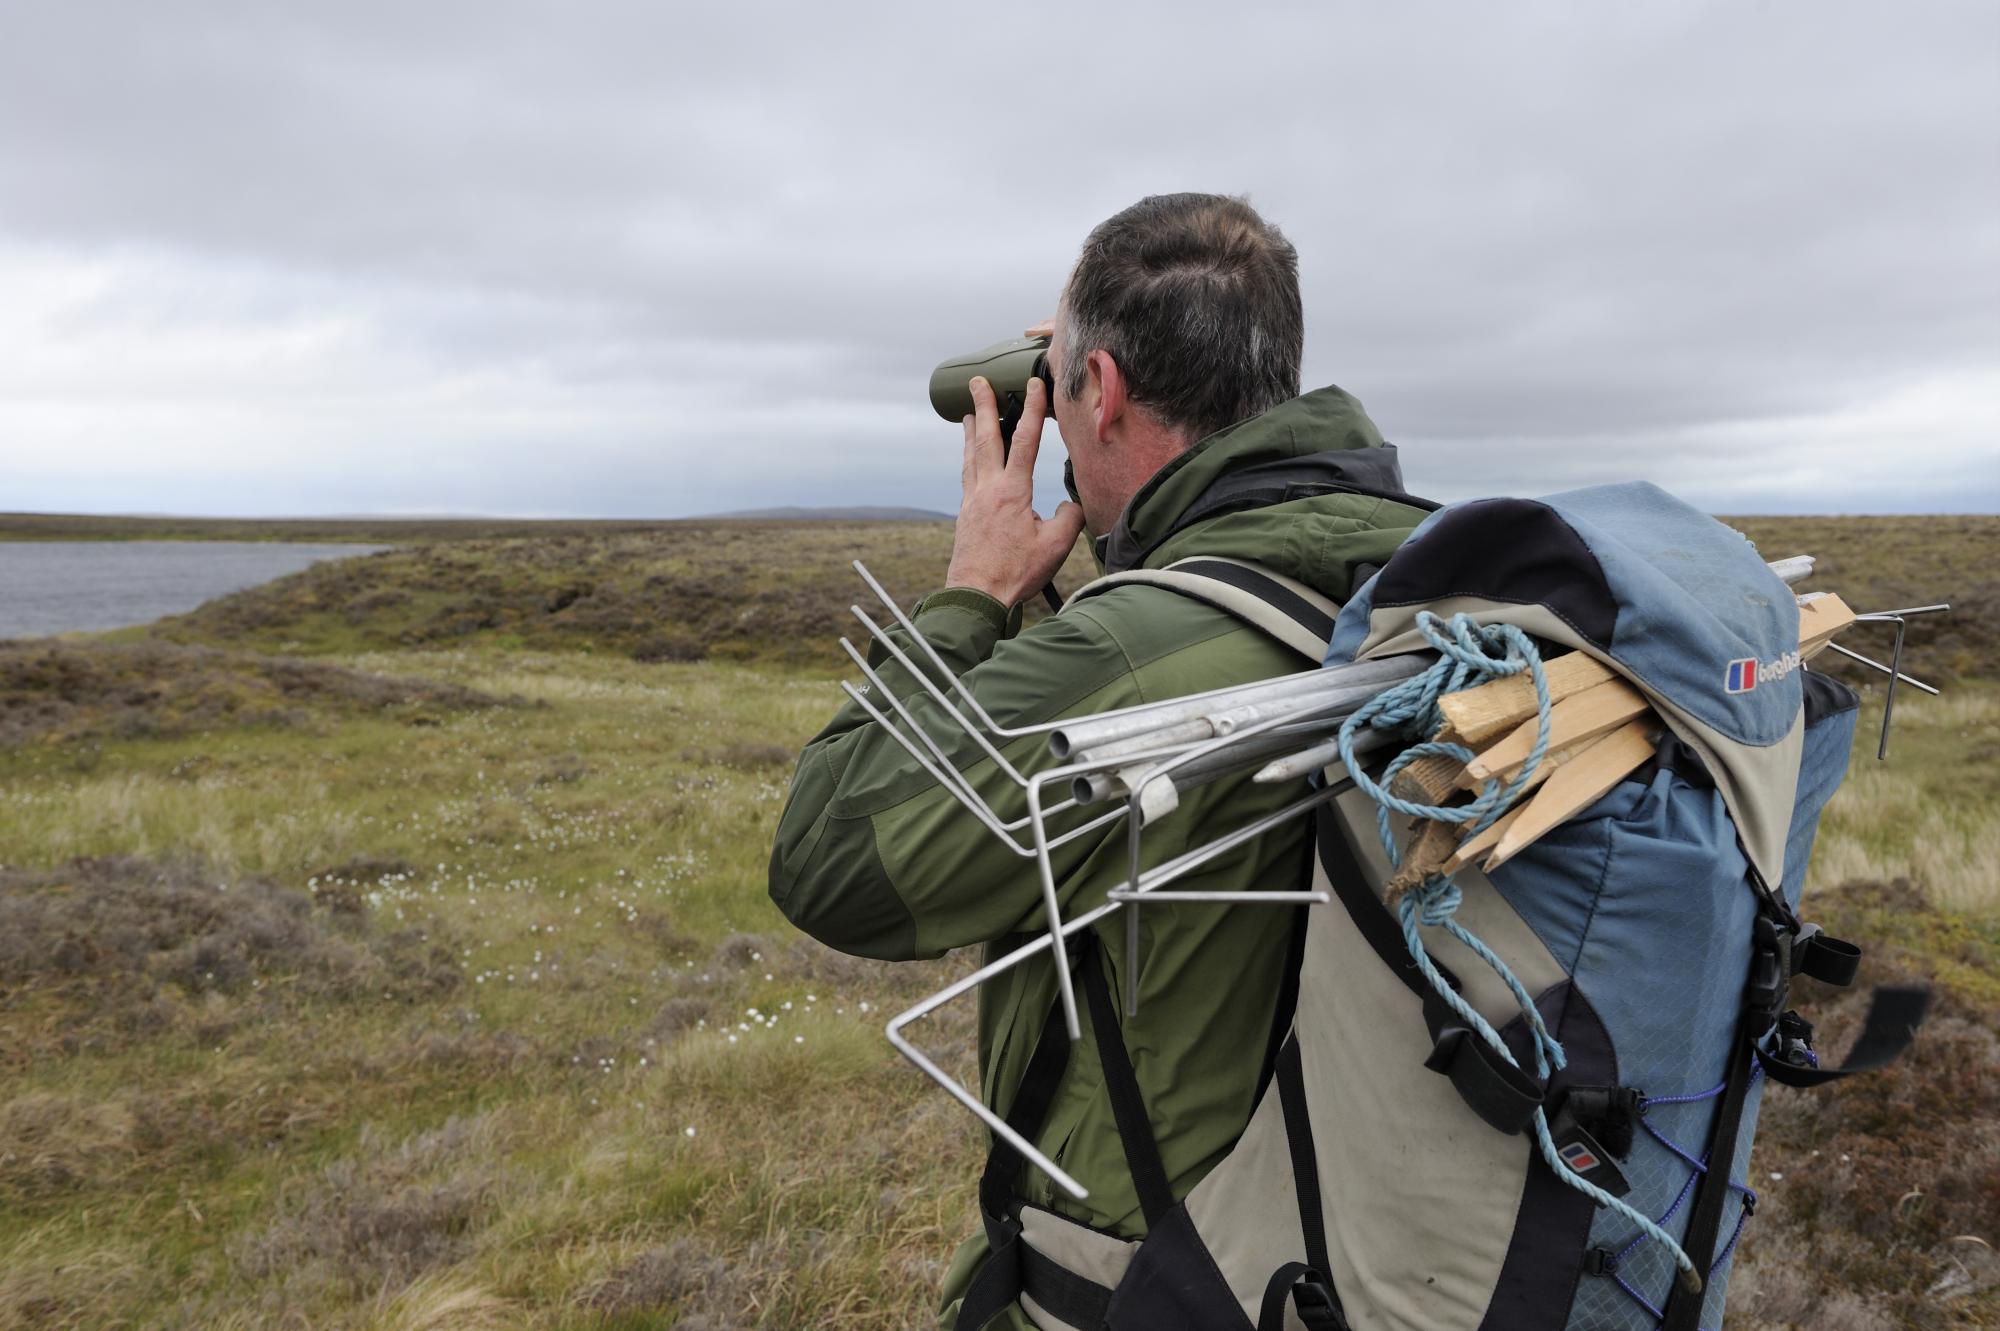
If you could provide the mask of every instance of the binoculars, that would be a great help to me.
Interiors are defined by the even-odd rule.
[[[969,381],[976,376],[985,377],[993,388],[1000,415],[1000,429],[1003,443],[1008,443],[1024,412],[1028,384],[1038,378],[1045,384],[1045,403],[1053,404],[1054,387],[1047,361],[1048,337],[1010,339],[974,352],[946,359],[933,370],[929,388],[931,404],[943,419],[957,423],[975,412]]]

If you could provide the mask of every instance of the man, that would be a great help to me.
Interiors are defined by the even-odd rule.
[[[1354,399],[1332,386],[1298,397],[1303,324],[1294,247],[1241,199],[1187,193],[1143,199],[1092,231],[1061,295],[1048,357],[1073,502],[1040,519],[1033,509],[1032,476],[1046,405],[1036,382],[1008,454],[1003,453],[992,389],[975,380],[976,415],[964,424],[964,490],[946,588],[920,605],[913,622],[1001,726],[1026,725],[1253,681],[1309,666],[1299,654],[1220,609],[1156,586],[1117,585],[1019,633],[1018,607],[1051,577],[1084,527],[1105,569],[1160,568],[1196,554],[1250,560],[1344,602],[1363,567],[1383,563],[1429,507],[1403,496],[1392,453]],[[999,844],[881,728],[850,703],[804,751],[781,821],[769,875],[772,897],[794,923],[833,947],[876,958],[914,959],[977,943],[997,952],[1045,925],[1033,866]],[[1122,1019],[1122,1032],[1174,1200],[1183,1196],[1228,1152],[1247,1122],[1288,1012],[1280,1012],[1293,910],[1182,903],[1141,912],[1137,1015]],[[1011,1181],[1019,1199],[1124,1238],[1147,1230],[1085,1010],[1086,1037],[1073,1046],[1034,1142],[1090,1189],[1080,1204],[1026,1168]],[[1007,1112],[1058,996],[1053,960],[1040,956],[980,988],[980,1084],[987,1103]],[[1145,860],[1153,864],[1298,798],[1301,790],[1233,779],[1190,789],[1177,813],[1146,830]],[[1307,827],[1299,821],[1212,862],[1177,887],[1234,890],[1296,887],[1306,864]],[[1123,827],[1061,845],[1052,857],[1065,913],[1087,910],[1126,877]],[[953,763],[1005,818],[1020,812],[1020,794],[967,742]],[[985,1234],[966,1243],[946,1278],[945,1327],[990,1254]],[[1094,940],[1111,993],[1122,992],[1128,964],[1122,920]],[[1045,743],[1031,736],[1005,752],[1024,772],[1049,765]],[[1017,1304],[986,1325],[1024,1331],[1034,1325]],[[917,690],[894,668],[885,677],[900,695]]]

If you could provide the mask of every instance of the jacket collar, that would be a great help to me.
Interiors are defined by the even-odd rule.
[[[1426,508],[1432,506],[1406,496],[1394,447],[1385,443],[1357,400],[1333,385],[1297,397],[1201,440],[1157,471],[1133,497],[1113,530],[1092,541],[1093,555],[1107,574],[1143,566],[1148,556],[1175,534],[1196,523],[1228,513],[1336,491],[1373,494]],[[1073,474],[1066,464],[1064,481],[1073,499],[1076,495]]]

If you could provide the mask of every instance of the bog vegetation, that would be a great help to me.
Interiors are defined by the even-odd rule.
[[[940,524],[727,524],[365,527],[308,534],[402,541],[402,549],[313,569],[139,631],[0,646],[0,1327],[627,1328],[912,1328],[925,1326],[945,1257],[970,1227],[979,1142],[972,1120],[894,1057],[880,1036],[883,1017],[964,963],[893,967],[841,957],[791,933],[763,896],[765,853],[796,749],[832,709],[855,554],[912,600],[940,579],[950,531]],[[1887,766],[1865,744],[1820,836],[1812,910],[1832,931],[1871,940],[1870,979],[1931,978],[1940,1013],[1904,1065],[1823,1095],[1770,1095],[1753,1170],[1760,1199],[1732,1290],[1732,1328],[2000,1327],[2000,821],[2000,679],[1994,674],[2000,521],[1767,519],[1740,523],[1769,555],[1819,552],[1832,585],[1863,610],[1948,598],[1964,612],[1912,634],[1911,669],[1953,685],[1943,700],[1903,694]],[[969,1074],[970,1012],[958,1006],[928,1026],[926,1046]],[[1826,1041],[1838,1050],[1861,1000],[1826,996]]]

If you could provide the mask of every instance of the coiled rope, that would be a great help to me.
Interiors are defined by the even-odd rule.
[[[1356,787],[1376,803],[1378,835],[1391,864],[1400,865],[1401,855],[1392,820],[1393,814],[1466,826],[1467,837],[1486,829],[1512,806],[1547,755],[1552,703],[1540,653],[1527,633],[1512,624],[1480,625],[1462,612],[1447,621],[1428,611],[1420,611],[1415,625],[1440,656],[1432,667],[1381,692],[1346,719],[1338,735],[1342,759]],[[1387,789],[1396,774],[1414,760],[1439,753],[1467,763],[1477,756],[1464,744],[1429,739],[1443,727],[1440,697],[1487,681],[1525,673],[1530,677],[1536,694],[1537,727],[1534,745],[1512,781],[1489,778],[1469,803],[1450,806],[1420,804],[1394,795]],[[1519,1060],[1494,1028],[1441,973],[1422,944],[1421,926],[1442,929],[1487,964],[1507,986],[1533,1035],[1537,1076],[1543,1080],[1566,1064],[1561,1044],[1551,1034],[1533,1000],[1515,974],[1488,946],[1455,919],[1463,894],[1452,878],[1433,872],[1396,902],[1406,945],[1416,966],[1442,1001],[1509,1064],[1519,1068]],[[1558,1153],[1543,1108],[1536,1107],[1533,1123],[1540,1154],[1558,1180],[1625,1218],[1669,1250],[1689,1287],[1698,1290],[1703,1282],[1690,1258],[1674,1239],[1649,1217],[1578,1175]],[[1366,773],[1353,746],[1364,726],[1414,741],[1374,779]]]

